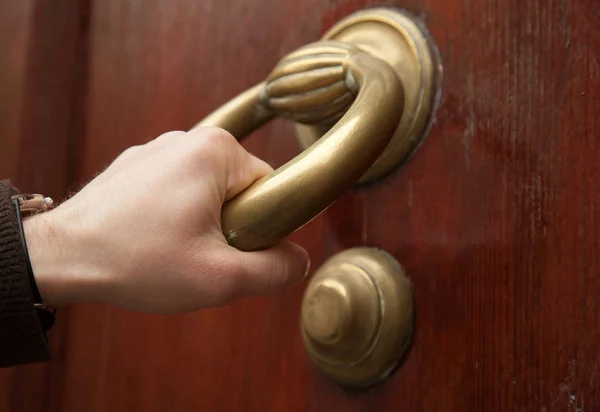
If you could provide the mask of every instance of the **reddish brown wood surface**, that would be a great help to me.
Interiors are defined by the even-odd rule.
[[[89,20],[87,2],[78,0],[47,2],[20,0],[0,3],[0,179],[10,178],[22,191],[44,193],[58,199],[64,197],[76,174],[79,142],[78,129],[82,111],[82,92],[85,88],[86,42],[86,27]],[[63,339],[69,311],[64,308],[49,342],[54,352],[54,362],[0,371],[0,411],[57,411],[58,400],[64,380],[62,359],[66,348]]]
[[[309,249],[315,268],[336,251],[361,244],[381,247],[403,262],[414,284],[417,309],[416,336],[402,367],[386,384],[363,394],[346,394],[322,378],[310,366],[299,337],[298,320],[302,288],[277,297],[244,301],[229,307],[177,317],[148,316],[97,305],[75,306],[66,320],[68,331],[61,340],[63,351],[50,368],[58,390],[26,410],[13,405],[12,410],[103,411],[376,411],[587,411],[600,410],[598,309],[599,299],[600,164],[598,160],[600,141],[600,3],[587,0],[560,1],[398,0],[384,3],[406,9],[423,18],[439,47],[444,68],[443,97],[431,134],[412,161],[383,183],[349,194],[293,237]],[[95,0],[90,15],[89,54],[85,104],[74,127],[82,131],[68,149],[77,152],[75,180],[85,182],[122,150],[172,129],[186,129],[211,110],[264,77],[282,54],[315,39],[336,21],[354,11],[378,3],[367,0],[262,0],[145,1]],[[278,120],[254,135],[245,146],[276,167],[296,153],[291,125]],[[22,381],[15,390],[31,394]]]

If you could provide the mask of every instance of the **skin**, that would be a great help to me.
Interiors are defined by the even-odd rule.
[[[78,302],[102,302],[149,313],[174,314],[225,305],[241,298],[276,293],[294,286],[305,277],[309,267],[309,259],[305,250],[297,244],[285,241],[273,248],[255,252],[242,252],[228,245],[221,231],[221,210],[224,203],[238,194],[252,183],[272,170],[267,164],[246,152],[230,134],[219,128],[202,128],[187,132],[168,132],[146,144],[129,148],[78,193],[51,211],[28,218],[24,221],[24,229],[36,282],[46,304],[57,306]]]

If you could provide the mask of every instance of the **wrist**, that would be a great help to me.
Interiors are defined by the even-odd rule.
[[[30,216],[23,220],[24,233],[35,280],[44,304],[52,306],[59,306],[79,302],[96,300],[102,286],[100,271],[92,265],[86,257],[85,250],[91,239],[84,231],[77,227],[72,219],[64,219],[55,211]]]

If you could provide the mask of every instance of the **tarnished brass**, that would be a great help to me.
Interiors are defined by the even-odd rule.
[[[356,82],[359,89],[357,97],[344,115],[318,142],[278,169],[256,182],[224,206],[222,214],[222,224],[225,236],[231,245],[241,250],[253,250],[272,246],[305,224],[325,209],[337,198],[354,185],[386,147],[402,114],[403,98],[402,86],[399,79],[386,62],[356,48],[340,44],[316,44],[303,47],[304,52],[313,51],[315,55],[321,54],[324,47],[335,47],[345,56],[341,61],[341,66],[350,82]],[[260,103],[267,83],[251,89],[207,117],[200,125],[216,125],[228,130],[238,138],[248,133],[272,116],[274,104],[268,104],[270,99],[263,97],[267,104]]]
[[[332,257],[319,269],[309,283],[303,299],[301,317],[301,330],[306,349],[311,359],[318,369],[342,386],[353,387],[364,387],[369,386],[387,377],[396,366],[410,343],[413,327],[413,306],[412,287],[399,263],[387,253],[375,248],[360,247],[344,251]]]
[[[194,127],[213,125],[226,129],[239,140],[275,116],[282,116],[295,121],[327,128],[327,132],[306,148],[301,154],[270,174],[259,180],[223,207],[222,226],[228,242],[240,250],[255,250],[272,246],[305,224],[329,206],[333,201],[359,181],[393,139],[394,145],[403,148],[391,150],[397,163],[401,160],[398,152],[408,155],[424,128],[419,129],[402,127],[404,135],[399,135],[398,125],[406,122],[403,110],[405,103],[415,104],[414,99],[405,99],[404,87],[416,94],[413,83],[424,86],[423,73],[409,68],[415,64],[411,49],[405,45],[398,44],[399,50],[393,50],[398,34],[395,26],[374,23],[369,30],[359,32],[368,37],[368,31],[374,43],[384,42],[387,46],[382,49],[364,47],[350,36],[348,42],[322,41],[302,47],[281,60],[266,80],[238,96],[208,116]],[[393,17],[400,21],[410,21],[398,11],[374,9],[370,11],[381,21],[380,12]],[[411,118],[424,111],[426,98],[419,102],[421,109],[409,108],[407,113]],[[386,156],[378,161],[377,170],[391,167],[391,157]],[[424,52],[421,66],[430,67],[430,54]],[[419,32],[409,33],[419,37],[415,42],[425,37]],[[406,64],[406,69],[393,68],[389,63],[402,66]],[[366,19],[365,14],[360,14],[359,23]],[[343,20],[343,27],[350,26]]]
[[[261,99],[262,104],[282,116],[304,124],[331,125],[338,121],[351,105],[358,92],[358,84],[351,71],[345,70],[344,63],[353,47],[347,44],[322,41],[313,45],[301,48],[282,59],[268,77]]]
[[[404,89],[404,112],[393,137],[385,150],[365,175],[360,179],[360,183],[370,182],[382,178],[408,159],[418,146],[427,131],[436,102],[438,90],[436,76],[442,72],[438,65],[435,53],[425,31],[415,20],[404,14],[389,8],[375,8],[358,12],[340,21],[323,36],[323,40],[333,40],[354,45],[385,61],[392,67],[403,83]],[[306,149],[321,137],[328,128],[322,125],[316,126],[297,123],[296,130],[301,149]]]

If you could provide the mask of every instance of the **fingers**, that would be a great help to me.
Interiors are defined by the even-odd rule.
[[[210,275],[196,279],[205,304],[211,305],[228,303],[238,298],[275,293],[291,287],[298,283],[306,276],[309,266],[309,258],[307,252],[299,245],[289,242],[284,242],[270,249],[253,252],[243,252],[226,245],[221,235],[211,251],[211,255],[207,257],[205,248],[193,258],[195,268],[194,273],[200,273],[208,269]],[[203,183],[210,182],[209,188],[215,188],[215,201],[218,189],[221,201],[216,216],[220,217],[220,206],[244,190],[254,182],[272,171],[271,167],[264,162],[250,154],[227,131],[214,127],[202,127],[181,135],[180,131],[163,135],[153,142],[155,148],[169,147],[180,156],[181,162],[177,162],[178,166],[192,174],[194,181],[201,181],[196,177],[201,176]]]
[[[214,127],[202,127],[188,132],[188,136],[195,141],[206,160],[208,160],[213,166],[213,171],[222,174],[222,193],[223,201],[229,200],[241,192],[257,180],[274,170],[268,164],[248,153],[235,139],[231,134],[222,129]]]
[[[292,287],[302,281],[307,274],[310,266],[309,254],[300,246],[287,240],[274,247],[263,251],[243,252],[230,248],[226,258],[235,263],[236,271],[233,298],[267,295],[283,291]]]

